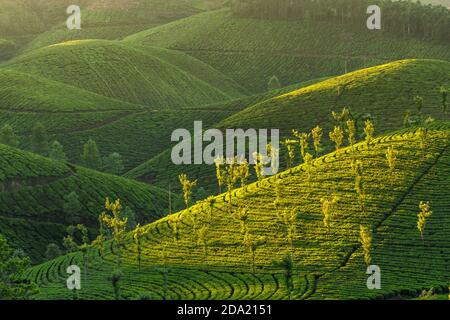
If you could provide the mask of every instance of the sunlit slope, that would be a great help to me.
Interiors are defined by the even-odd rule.
[[[424,98],[423,115],[430,115],[436,119],[448,119],[449,115],[442,112],[442,98],[439,90],[441,86],[450,87],[450,63],[430,60],[405,60],[361,70],[317,83],[274,97],[267,97],[248,105],[243,105],[244,109],[238,110],[230,117],[214,125],[213,128],[276,128],[281,129],[282,137],[291,136],[291,130],[309,131],[317,125],[323,127],[324,137],[328,138],[328,134],[337,123],[331,116],[332,111],[340,112],[344,107],[350,108],[353,115],[357,119],[358,135],[363,136],[363,123],[361,117],[371,114],[378,134],[402,128],[405,111],[410,110],[413,114],[418,112],[413,98],[418,95]],[[127,173],[128,177],[152,183],[167,185],[167,180],[177,184],[177,175],[186,171],[190,176],[198,178],[202,186],[215,190],[215,169],[207,166],[174,166],[170,160],[171,150],[167,150]]]
[[[409,38],[395,37],[388,33],[369,31],[364,24],[358,29],[349,29],[333,23],[323,22],[281,21],[235,18],[227,9],[203,13],[129,36],[124,40],[134,43],[148,44],[185,51],[230,76],[244,86],[253,91],[264,91],[271,76],[276,75],[283,85],[287,85],[318,77],[343,74],[346,72],[395,60],[409,58],[428,58],[450,60],[450,43],[435,43]]]
[[[124,275],[121,285],[124,298],[137,298],[139,294],[158,299],[164,298],[164,286],[169,299],[287,299],[287,291],[284,282],[284,269],[275,265],[291,252],[294,260],[293,278],[294,284],[293,299],[319,299],[330,298],[345,299],[390,297],[400,293],[414,295],[424,288],[448,286],[450,279],[448,267],[450,223],[449,208],[450,191],[447,187],[450,175],[450,131],[448,125],[438,124],[429,128],[429,136],[423,149],[416,128],[377,138],[369,148],[365,143],[357,145],[354,152],[350,147],[315,160],[308,174],[304,165],[279,174],[280,210],[293,210],[297,211],[292,249],[288,243],[286,226],[279,220],[274,206],[276,181],[273,177],[234,191],[231,206],[223,195],[217,197],[211,211],[209,204],[203,203],[147,226],[143,242],[142,267],[138,269],[136,249],[131,237],[127,238],[122,269]],[[71,298],[72,293],[64,288],[66,267],[74,264],[83,265],[82,255],[78,253],[62,257],[31,269],[27,276],[41,285],[40,298]],[[106,279],[114,269],[115,258],[108,244],[106,259],[100,259],[97,251],[93,249],[89,253],[88,274],[79,293],[82,299],[111,299],[113,295],[112,285]],[[382,290],[368,290],[366,286],[367,274],[359,238],[360,224],[373,230],[372,263],[381,267]],[[255,252],[255,272],[251,271],[251,254],[242,244],[241,223],[234,215],[241,207],[250,210],[246,226],[253,239],[262,240]],[[355,178],[351,169],[352,156],[363,163],[364,199],[364,211],[355,189]],[[422,241],[417,225],[418,205],[422,201],[429,201],[434,214],[428,219]],[[339,199],[333,211],[329,229],[324,226],[321,199],[327,199],[335,195]],[[385,151],[392,146],[399,152],[395,168],[390,172],[386,162]],[[208,225],[206,238],[207,252],[205,257],[202,242],[198,243],[198,229]],[[179,236],[177,241],[173,228],[178,216],[181,220],[178,225]],[[165,286],[163,267],[170,269]]]
[[[33,74],[75,86],[109,97],[133,103],[143,104],[156,108],[161,108],[187,106],[195,106],[222,101],[228,99],[237,94],[237,89],[230,84],[230,80],[223,77],[225,86],[217,88],[206,82],[208,78],[202,79],[188,73],[181,68],[143,50],[124,45],[117,42],[96,40],[79,41],[67,42],[40,49],[16,58],[4,67]],[[203,66],[207,71],[197,71],[205,76],[211,68],[199,62],[193,61],[199,68]],[[185,65],[194,59],[187,56],[183,57],[189,61],[183,61]],[[211,77],[219,78],[219,73],[215,72]]]
[[[345,107],[350,108],[356,118],[369,113],[377,124],[378,132],[384,132],[402,127],[404,114],[408,110],[417,114],[417,107],[413,99],[417,96],[421,96],[424,100],[424,105],[422,113],[440,119],[446,117],[442,110],[440,87],[450,87],[450,62],[430,60],[403,60],[360,70],[297,90],[253,106],[235,114],[221,123],[222,127],[246,127],[279,128],[288,131],[294,128],[310,131],[317,123],[326,129],[331,129],[332,124],[331,111],[339,112]]]
[[[104,201],[107,196],[126,198],[128,206],[135,211],[137,220],[143,222],[150,222],[165,215],[167,211],[168,195],[164,190],[130,180],[58,162],[2,145],[0,145],[0,233],[6,236],[11,241],[13,245],[24,249],[34,260],[43,261],[46,246],[50,243],[56,243],[61,244],[65,231],[65,227],[74,222],[86,224],[90,228],[97,228],[97,222],[98,216],[101,212]],[[83,208],[77,213],[78,218],[74,220],[74,214],[69,213],[64,210],[64,197],[75,191]]]
[[[8,69],[0,68],[0,109],[15,112],[55,112],[86,112],[114,110],[135,110],[144,108],[133,104],[99,95],[92,92],[34,75]]]

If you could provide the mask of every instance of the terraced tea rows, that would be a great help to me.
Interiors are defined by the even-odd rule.
[[[425,148],[421,147],[421,139],[416,128],[377,138],[369,148],[364,142],[356,145],[354,152],[348,147],[315,160],[311,169],[303,165],[284,172],[279,175],[234,191],[231,206],[225,195],[217,196],[211,212],[208,203],[202,203],[146,226],[143,245],[141,272],[138,267],[136,249],[130,235],[122,251],[124,279],[121,285],[124,297],[131,298],[144,294],[153,298],[186,299],[226,298],[235,299],[287,299],[287,292],[283,280],[284,270],[274,264],[291,252],[293,258],[295,285],[293,295],[294,299],[385,297],[406,292],[414,292],[435,286],[448,286],[450,279],[446,270],[450,248],[445,240],[450,233],[448,219],[448,183],[450,148],[450,130],[448,124],[437,124],[430,128]],[[42,285],[41,298],[71,298],[70,292],[63,288],[66,267],[70,264],[82,264],[82,254],[72,254],[33,268],[27,276]],[[90,253],[88,273],[84,289],[79,293],[82,298],[111,298],[112,288],[106,279],[114,268],[116,247],[110,243],[103,260],[93,248]],[[373,291],[366,288],[366,269],[359,241],[359,225],[367,226],[373,233],[372,261],[382,268],[382,289]],[[243,244],[240,222],[234,215],[242,207],[250,210],[246,226],[253,238],[264,237],[264,241],[255,249],[255,269],[252,273],[251,254]],[[279,219],[273,204],[276,197],[275,188],[280,188],[282,210],[296,210],[293,247],[287,241],[286,228]],[[416,225],[419,201],[430,201],[434,213],[428,224],[422,241]],[[355,189],[355,179],[350,169],[352,157],[363,162],[364,211]],[[330,229],[324,226],[321,200],[334,196],[339,198],[332,215]],[[384,153],[391,145],[398,151],[398,160],[394,170],[389,173]],[[208,226],[207,239],[207,256],[198,241],[197,232],[202,225]],[[179,238],[175,241],[174,224],[179,216]],[[170,270],[167,282],[162,267]]]
[[[449,43],[435,43],[408,38],[395,37],[387,33],[370,31],[362,24],[360,30],[349,29],[331,22],[285,21],[235,18],[228,9],[199,14],[126,37],[125,42],[153,45],[187,52],[226,74],[253,92],[265,91],[270,77],[274,75],[280,78],[282,84],[287,85],[319,77],[338,75],[351,71],[400,59],[415,58],[429,58],[449,61]]]
[[[239,97],[239,87],[230,80],[208,66],[188,56],[174,53],[170,54],[168,60],[177,62],[181,67],[159,58],[161,55],[159,50],[156,55],[151,55],[152,49],[146,50],[110,41],[87,40],[67,42],[37,50],[14,59],[5,66],[10,69],[33,74],[88,90],[104,96],[124,101],[149,106],[153,108],[162,108],[200,105],[223,101],[235,97]],[[195,75],[183,71],[191,63],[198,70]],[[207,82],[212,78],[216,84],[223,83],[223,87],[218,88]]]
[[[72,223],[84,223],[90,228],[97,228],[97,219],[105,197],[110,196],[122,197],[127,200],[131,209],[135,211],[137,220],[143,222],[149,222],[161,217],[168,211],[168,194],[163,190],[133,181],[58,162],[32,154],[8,147],[0,145],[0,233],[8,237],[15,246],[23,248],[35,260],[42,261],[46,246],[51,242],[60,243],[64,234],[66,226]],[[70,213],[64,209],[65,197],[73,192],[77,193],[81,207],[79,211]]]

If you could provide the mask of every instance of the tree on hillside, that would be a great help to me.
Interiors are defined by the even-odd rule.
[[[414,100],[415,104],[419,114],[420,115],[422,114],[422,110],[424,105],[424,101],[423,97],[419,96],[415,96],[413,100]]]
[[[313,140],[315,155],[317,157],[321,151],[321,140],[323,135],[323,131],[321,127],[320,126],[316,126],[311,132]]]
[[[265,238],[263,237],[253,237],[248,231],[244,236],[243,245],[247,248],[250,253],[251,257],[251,269],[253,274],[257,273],[256,272],[256,250],[265,243]]]
[[[183,174],[179,175],[179,181],[182,187],[183,193],[184,202],[187,209],[189,207],[192,196],[192,192],[195,187],[197,186],[198,182],[197,180],[190,181],[187,176],[186,174]]]
[[[324,225],[327,229],[329,233],[331,226],[331,219],[333,215],[335,212],[335,207],[338,201],[339,200],[337,196],[332,196],[334,197],[326,198],[322,198],[321,200],[322,208],[322,212],[324,217],[323,220]]]
[[[38,288],[35,284],[24,279],[25,272],[30,266],[30,260],[28,257],[24,256],[22,251],[13,249],[2,235],[0,235],[0,300],[28,300],[32,299],[34,294],[38,293]]]
[[[66,218],[68,222],[74,224],[79,223],[81,219],[80,214],[81,216],[82,205],[80,201],[77,193],[73,191],[69,194],[65,196],[64,197],[64,201],[63,208],[65,215],[66,213]]]
[[[350,119],[346,121],[346,127],[347,125],[346,131],[348,136],[348,140],[350,145],[352,149],[353,150],[356,143],[356,130],[355,121],[351,119]]]
[[[197,244],[203,246],[204,260],[205,264],[207,262],[208,252],[208,242],[207,235],[208,237],[209,226],[206,224],[204,224],[197,232]]]
[[[421,211],[419,212],[418,216],[417,227],[421,235],[423,241],[424,236],[424,232],[427,220],[432,214],[431,208],[429,202],[422,202],[421,200],[419,207]]]
[[[424,128],[419,128],[416,133],[419,139],[420,147],[423,151],[425,149],[427,145],[428,135],[428,129]]]
[[[51,260],[56,258],[58,257],[62,254],[60,249],[58,245],[54,243],[51,243],[47,245],[45,256],[47,260]]]
[[[293,276],[294,263],[291,254],[290,254],[286,256],[285,256],[281,262],[273,262],[273,265],[277,267],[281,268],[285,271],[285,275],[284,277],[286,289],[288,293],[288,300],[291,300],[292,293],[294,289]]]
[[[0,130],[0,144],[8,145],[9,146],[14,147],[18,147],[19,145],[19,139],[17,135],[15,134],[14,130],[10,125],[6,124]]]
[[[219,157],[214,160],[215,164],[216,174],[216,177],[217,181],[219,190],[219,194],[221,194],[223,185],[226,183],[225,173],[224,169],[225,161],[223,157]]]
[[[123,274],[121,270],[119,269],[117,269],[112,272],[112,273],[108,278],[108,279],[111,283],[113,288],[114,296],[116,300],[121,300],[121,291],[120,282],[122,278]]]
[[[330,138],[335,144],[336,151],[337,149],[338,151],[341,147],[343,143],[344,135],[342,128],[339,126],[335,126],[334,130],[328,134]]]
[[[137,259],[139,271],[140,271],[141,267],[142,251],[142,239],[146,232],[145,233],[145,228],[140,226],[140,224],[139,223],[133,231],[132,230],[132,235],[134,242],[136,250],[137,255],[136,259]]]
[[[366,120],[365,123],[364,134],[365,132],[365,140],[368,148],[370,146],[374,136],[375,128],[371,120]]]
[[[247,181],[250,176],[250,172],[249,165],[248,161],[245,159],[241,159],[238,163],[237,174],[240,181],[240,183],[241,187],[245,187]]]
[[[135,229],[137,225],[136,216],[136,214],[134,210],[128,206],[125,206],[121,212],[121,218],[123,219],[127,219],[127,222],[126,231],[131,231]]]
[[[264,162],[263,155],[257,152],[255,152],[252,156],[254,160],[254,168],[256,176],[258,181],[261,181],[264,177],[264,171],[263,173],[264,167]]]
[[[241,207],[234,213],[234,217],[240,224],[240,231],[242,235],[245,235],[248,231],[248,225],[249,213],[249,209],[246,207]]]
[[[287,152],[287,167],[290,168],[294,165],[295,155],[295,150],[296,140],[289,139],[285,139],[283,142],[283,144],[286,148]]]
[[[176,243],[180,238],[180,226],[182,222],[182,220],[181,211],[180,213],[174,214],[168,217],[168,222],[169,226],[172,230],[173,237]]]
[[[272,91],[281,89],[282,87],[282,86],[277,76],[273,75],[269,80],[268,85],[268,91]]]
[[[116,153],[112,153],[103,159],[103,163],[104,167],[103,170],[108,173],[114,174],[115,175],[119,175],[123,172],[124,168],[123,162],[122,158],[120,154],[115,152]]]
[[[33,152],[42,155],[47,156],[49,152],[49,140],[47,131],[45,127],[42,123],[38,122],[33,127],[31,133],[31,147]]]
[[[95,141],[91,139],[90,139],[84,144],[83,148],[83,152],[81,157],[82,163],[85,167],[90,168],[97,170],[101,170],[102,166],[102,160],[97,145]]]
[[[128,222],[127,218],[123,218],[121,213],[122,207],[120,199],[112,202],[109,198],[106,198],[105,206],[106,212],[102,212],[101,218],[103,222],[110,230],[113,237],[114,244],[116,248],[115,252],[117,260],[117,268],[120,269],[122,256],[121,255],[122,248],[124,247],[124,240],[126,229]]]
[[[226,175],[227,193],[228,197],[229,211],[230,215],[232,211],[232,201],[233,191],[236,186],[237,183],[239,178],[239,168],[238,159],[236,158],[229,158],[228,160],[227,158]]]
[[[64,151],[64,150],[63,146],[59,142],[55,140],[50,146],[49,157],[50,158],[54,160],[66,162],[67,161],[67,157]]]
[[[391,172],[395,169],[395,165],[397,161],[397,159],[398,151],[394,149],[394,146],[389,146],[386,152],[386,158],[388,166]]]
[[[313,162],[314,158],[313,157],[310,153],[307,153],[305,154],[304,165],[307,176],[309,182],[310,181],[312,176]]]
[[[294,137],[298,139],[300,151],[300,154],[304,162],[306,152],[307,152],[309,145],[309,140],[311,136],[311,134],[309,133],[302,133],[296,130],[293,130],[292,132]]]
[[[297,217],[298,208],[291,208],[278,213],[278,217],[279,221],[283,224],[286,229],[286,237],[287,243],[292,251],[293,247],[293,243],[295,238],[296,229]]]
[[[372,238],[373,240],[372,234],[367,227],[360,225],[360,242],[363,250],[364,256],[364,261],[368,267],[371,263],[371,258],[372,242]]]

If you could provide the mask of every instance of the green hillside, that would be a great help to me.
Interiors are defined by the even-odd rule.
[[[70,40],[93,39],[120,39],[128,35],[162,24],[205,11],[221,7],[224,1],[220,0],[142,0],[132,1],[110,0],[80,0],[75,4],[81,7],[81,30],[68,30],[66,26],[66,20],[69,16],[66,12],[67,8],[75,3],[68,0],[0,0],[0,36],[16,41],[20,49],[30,50]]]
[[[7,237],[15,247],[21,248],[36,261],[43,261],[45,250],[49,243],[56,243],[61,244],[65,231],[66,226],[73,223],[82,223],[92,229],[97,229],[97,220],[106,196],[126,198],[127,205],[136,213],[136,221],[149,223],[165,215],[168,211],[168,194],[164,190],[144,184],[114,176],[100,173],[87,169],[52,160],[2,145],[0,145],[0,233]],[[64,198],[72,192],[77,193],[82,209],[76,214],[69,214],[63,207],[66,202]]]
[[[213,73],[209,67],[196,61],[193,62],[198,69],[198,76],[204,76],[204,80],[184,71],[182,67],[194,60],[186,55],[177,60],[182,66],[171,64],[144,50],[124,45],[117,42],[94,40],[79,41],[67,42],[37,50],[19,57],[8,63],[5,67],[19,71],[38,75],[43,77],[79,87],[105,96],[133,103],[143,104],[155,108],[161,108],[187,106],[196,106],[220,101],[228,99],[239,94],[238,89],[230,80],[222,76],[224,87],[216,88],[206,82],[210,72],[210,77],[215,79],[217,84],[220,76],[218,72]]]
[[[442,98],[439,90],[441,86],[450,87],[450,62],[427,60],[403,60],[383,65],[361,70],[313,84],[276,97],[267,97],[244,107],[242,111],[237,110],[232,116],[218,123],[214,124],[213,128],[279,128],[283,136],[290,136],[292,128],[306,133],[319,124],[322,128],[326,137],[336,123],[331,115],[332,111],[340,112],[344,107],[350,108],[353,115],[357,120],[358,134],[363,137],[363,118],[369,114],[374,121],[377,133],[384,133],[403,127],[404,114],[409,109],[412,114],[417,113],[414,101],[415,96],[424,97],[423,115],[430,115],[436,119],[448,119],[448,115],[442,112]],[[127,177],[158,184],[167,185],[169,181],[176,182],[178,174],[185,172],[199,179],[202,186],[214,189],[214,169],[207,166],[174,166],[170,160],[171,150],[167,150],[127,173]]]
[[[251,91],[256,92],[264,91],[271,76],[276,75],[283,85],[287,85],[319,77],[344,74],[345,72],[396,60],[411,58],[428,58],[450,60],[449,42],[439,43],[405,37],[394,36],[387,32],[372,32],[362,25],[360,30],[331,22],[321,22],[268,20],[237,18],[232,15],[228,9],[199,14],[129,36],[125,40],[132,43],[147,44],[185,51],[231,77]]]
[[[293,258],[292,280],[294,285],[292,292],[292,299],[321,299],[384,298],[402,295],[419,295],[422,289],[448,287],[449,281],[448,258],[450,251],[447,241],[450,232],[448,199],[450,195],[448,188],[450,151],[450,127],[446,124],[436,124],[428,129],[428,136],[424,141],[416,128],[376,138],[370,146],[364,143],[329,154],[314,161],[311,167],[301,165],[273,177],[234,191],[231,205],[224,194],[216,197],[214,202],[205,202],[146,226],[143,239],[140,270],[137,264],[137,248],[130,235],[125,240],[126,249],[121,251],[123,276],[120,284],[123,298],[137,298],[143,294],[147,297],[157,299],[287,299],[288,295],[284,279],[286,271],[279,265],[286,255],[291,254]],[[82,254],[74,253],[35,267],[29,271],[28,277],[41,285],[40,299],[71,299],[72,293],[63,286],[67,277],[64,271],[71,264],[83,265]],[[89,251],[87,275],[78,296],[83,299],[108,299],[114,296],[111,283],[106,279],[114,269],[116,245],[110,243],[102,260],[95,248]],[[361,224],[373,232],[370,256],[372,263],[381,267],[382,286],[380,290],[368,290],[366,286],[366,267],[359,235]],[[430,202],[433,213],[428,220],[422,239],[416,226],[420,201]],[[355,192],[355,177],[351,169],[352,158],[362,163],[363,198]],[[329,200],[334,196],[338,197],[337,203],[332,207],[329,227],[325,227],[321,199]],[[395,167],[389,171],[385,154],[389,146],[398,152]],[[250,247],[243,246],[243,229],[252,240],[249,244],[258,242],[254,255],[254,266]],[[281,215],[292,212],[293,222],[284,224]],[[242,209],[248,209],[248,218],[240,220],[236,214]],[[278,210],[273,206],[278,192],[280,199]],[[207,231],[202,238],[200,231],[205,227]],[[287,231],[291,229],[292,247]]]

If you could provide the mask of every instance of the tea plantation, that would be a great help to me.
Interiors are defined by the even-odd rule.
[[[141,248],[141,267],[137,262],[137,246],[130,235],[126,237],[125,248],[120,249],[109,241],[101,259],[97,249],[91,249],[87,258],[87,267],[82,289],[78,294],[81,299],[109,299],[114,297],[113,288],[107,278],[115,268],[117,253],[121,255],[123,277],[121,281],[122,298],[187,299],[288,299],[288,292],[285,282],[285,270],[281,265],[282,260],[290,253],[293,261],[291,298],[296,299],[319,299],[386,298],[396,296],[416,296],[422,289],[447,287],[450,281],[448,260],[450,249],[447,241],[449,234],[449,192],[448,188],[450,128],[447,123],[437,123],[427,128],[429,136],[424,140],[417,127],[378,137],[369,146],[364,142],[326,155],[315,160],[312,166],[301,165],[275,176],[233,191],[232,201],[224,194],[148,225],[144,229]],[[41,285],[40,298],[72,298],[72,293],[65,288],[66,268],[73,264],[83,265],[82,253],[73,253],[32,268],[27,276]],[[360,243],[360,225],[372,231],[371,262],[381,268],[382,285],[380,290],[368,290],[363,248]],[[421,201],[430,202],[433,213],[427,222],[422,238],[417,226],[417,216]],[[362,178],[364,182],[364,198],[359,197],[355,189],[355,176],[352,169],[352,159],[362,163]],[[337,198],[326,226],[322,201]],[[385,153],[390,146],[398,152],[395,166],[389,169]],[[251,235],[253,246],[244,245],[243,227]],[[283,223],[284,212],[294,212],[293,224]],[[246,219],[240,219],[237,213],[244,209],[249,211]],[[205,229],[207,235],[199,236],[199,230]],[[278,196],[281,200],[276,209],[274,203]]]

